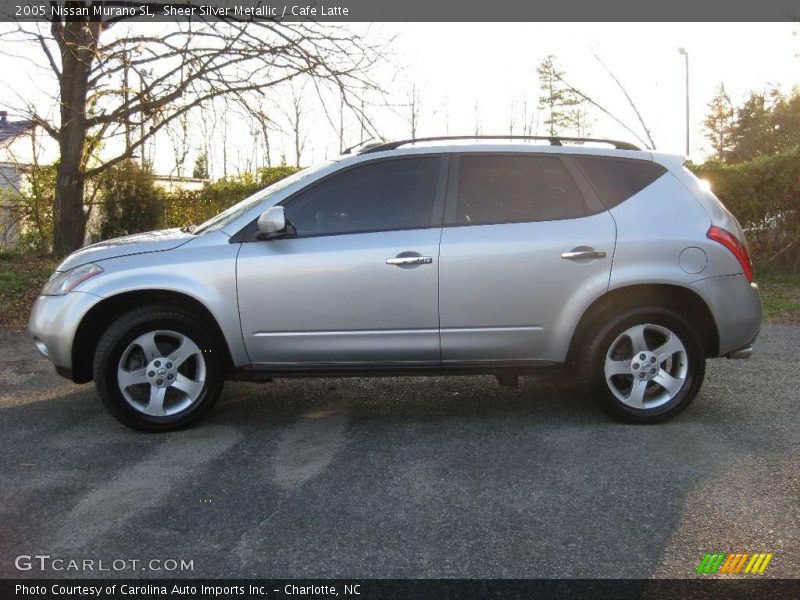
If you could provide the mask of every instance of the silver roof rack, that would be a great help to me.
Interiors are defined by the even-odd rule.
[[[423,142],[449,141],[456,140],[520,140],[547,141],[553,146],[562,146],[563,142],[578,143],[601,143],[608,144],[619,150],[626,150],[641,151],[639,147],[631,143],[617,140],[593,138],[550,136],[489,135],[482,135],[468,136],[442,136],[400,140],[376,144],[371,144],[358,152],[360,154],[365,154],[393,150],[405,145]]]

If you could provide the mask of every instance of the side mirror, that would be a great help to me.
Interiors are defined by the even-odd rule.
[[[285,232],[286,228],[286,222],[283,206],[274,206],[269,208],[259,216],[257,223],[258,228],[261,234],[266,237]]]

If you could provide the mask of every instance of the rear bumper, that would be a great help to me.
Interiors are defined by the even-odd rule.
[[[753,348],[747,349],[759,334],[762,318],[762,306],[757,286],[748,282],[743,275],[706,278],[690,286],[708,305],[715,320],[719,337],[718,356],[738,355],[731,358],[748,358]]]
[[[749,358],[752,354],[753,349],[752,345],[748,345],[744,347],[729,353],[724,356],[730,359],[745,359]]]

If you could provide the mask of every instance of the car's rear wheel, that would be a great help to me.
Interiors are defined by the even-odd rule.
[[[697,395],[702,384],[705,368],[705,355],[702,342],[685,318],[670,310],[659,307],[641,307],[627,310],[613,317],[599,330],[590,343],[583,364],[583,375],[591,396],[604,411],[621,420],[637,423],[649,423],[662,421],[672,417],[686,408]]]
[[[214,340],[192,315],[169,307],[144,307],[125,314],[109,327],[99,341],[94,360],[94,378],[97,391],[108,410],[125,425],[142,431],[162,431],[182,427],[195,420],[211,408],[221,391],[224,379],[219,350],[214,351]]]

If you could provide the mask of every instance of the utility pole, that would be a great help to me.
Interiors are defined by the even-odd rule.
[[[683,46],[679,50],[679,54],[684,56],[685,62],[685,117],[686,121],[685,128],[685,152],[687,157],[690,155],[690,124],[689,81],[689,55],[687,51]]]
[[[129,75],[130,61],[128,52],[124,50],[123,57],[123,100],[126,107],[130,105],[130,94]],[[125,119],[125,147],[126,153],[131,154],[131,128],[130,119],[129,117]]]

